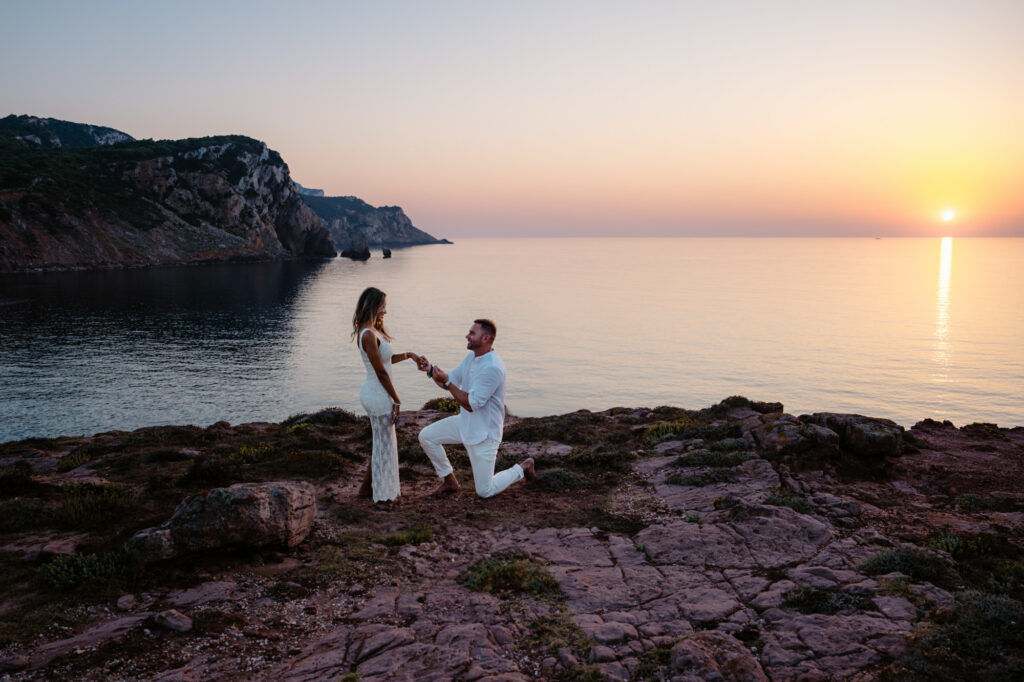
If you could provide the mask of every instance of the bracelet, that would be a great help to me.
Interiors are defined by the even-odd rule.
[[[451,380],[449,376],[449,379],[445,382],[444,387],[446,389],[448,389],[451,383]]]
[[[393,402],[393,407],[400,407],[401,403],[399,402]]]

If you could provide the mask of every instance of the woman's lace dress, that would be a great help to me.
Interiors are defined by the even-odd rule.
[[[373,367],[362,345],[362,336],[368,331],[375,334],[371,329],[367,328],[360,332],[358,346],[367,374],[366,379],[360,391],[360,400],[370,419],[373,439],[371,461],[372,483],[372,498],[374,502],[395,500],[399,495],[400,491],[397,439],[392,419],[393,401],[381,384]],[[392,346],[387,340],[377,337],[382,362],[390,376],[392,364]]]

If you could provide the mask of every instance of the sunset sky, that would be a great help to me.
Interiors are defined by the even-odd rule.
[[[940,0],[725,2],[475,1],[459,2],[137,2],[0,0],[0,114],[30,114],[113,127],[139,138],[176,138],[238,133],[261,139],[284,156],[296,181],[334,195],[355,195],[374,205],[401,205],[418,227],[438,236],[666,236],[715,235],[1024,236],[1024,1]]]

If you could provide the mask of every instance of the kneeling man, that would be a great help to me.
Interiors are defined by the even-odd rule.
[[[460,443],[466,447],[472,468],[477,495],[484,498],[492,497],[518,481],[535,477],[534,460],[530,458],[494,475],[497,452],[502,438],[505,413],[505,366],[492,347],[496,334],[495,323],[486,319],[477,319],[466,336],[469,353],[449,374],[422,357],[419,367],[441,387],[449,391],[461,408],[458,415],[443,419],[424,428],[419,435],[419,441],[443,482],[432,494],[455,492],[460,486],[442,445]]]

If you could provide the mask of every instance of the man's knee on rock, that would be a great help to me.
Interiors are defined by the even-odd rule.
[[[479,497],[486,499],[492,497],[496,494],[493,488],[493,483],[489,483],[485,485],[483,484],[476,484],[476,492]]]

